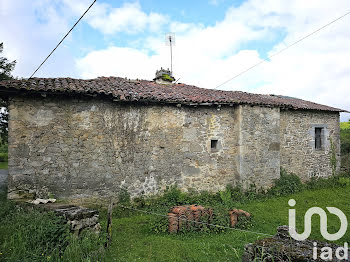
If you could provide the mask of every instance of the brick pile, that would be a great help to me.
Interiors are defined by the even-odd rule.
[[[238,223],[240,215],[241,216],[243,216],[249,219],[251,215],[247,212],[241,209],[234,209],[229,211],[230,221],[230,227],[236,227],[234,226]]]
[[[169,233],[176,233],[180,231],[187,230],[191,230],[189,229],[195,228],[199,230],[203,227],[203,223],[211,223],[213,216],[213,210],[210,208],[205,208],[199,205],[186,205],[184,206],[176,206],[172,208],[168,214],[168,219],[169,223],[168,228]]]

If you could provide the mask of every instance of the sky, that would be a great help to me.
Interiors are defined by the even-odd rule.
[[[152,80],[157,69],[170,67],[170,48],[166,43],[166,34],[170,32],[175,35],[175,43],[173,47],[173,73],[178,82],[194,85],[205,88],[214,88],[263,59],[268,61],[217,88],[224,90],[237,90],[256,93],[286,95],[344,109],[350,111],[350,14],[280,54],[268,59],[275,53],[319,28],[350,11],[350,0],[306,0],[281,1],[273,0],[184,0],[170,1],[142,0],[136,1],[98,0],[88,13],[36,74],[37,77],[67,77],[88,79],[100,76],[114,76]],[[4,55],[17,63],[13,76],[27,79],[62,38],[92,2],[91,0],[0,0],[0,42],[4,43]],[[341,113],[341,121],[347,121],[350,117],[350,113]]]

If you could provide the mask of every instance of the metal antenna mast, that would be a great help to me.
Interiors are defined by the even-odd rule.
[[[172,46],[175,45],[175,34],[173,33],[169,33],[167,34],[166,35],[166,45],[169,45],[170,47],[170,64],[171,62],[170,69],[171,67],[170,71],[172,75],[173,70],[172,63]]]

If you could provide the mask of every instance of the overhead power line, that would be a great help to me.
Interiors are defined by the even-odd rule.
[[[297,44],[316,33],[329,26],[339,20],[350,14],[350,11],[343,15],[333,20],[327,24],[321,27],[309,34],[291,44],[279,51],[264,59],[248,68],[237,74],[232,77],[219,85],[213,88],[214,89],[216,89],[221,86],[229,82],[243,74],[252,69],[265,62],[267,62],[273,57],[283,52],[293,46]]]
[[[29,79],[33,77],[34,75],[41,67],[47,60],[58,47],[70,33],[80,21],[90,9],[95,3],[98,0],[94,0],[92,3],[86,10],[82,15],[72,27],[67,33],[56,46],[45,59],[32,74],[29,78]]]

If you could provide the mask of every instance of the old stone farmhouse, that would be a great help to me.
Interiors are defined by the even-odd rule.
[[[208,190],[213,191],[224,189],[226,185],[240,183],[244,186],[255,183],[258,187],[269,187],[279,175],[281,167],[300,176],[304,181],[313,176],[328,176],[332,174],[331,156],[336,158],[335,165],[339,167],[339,113],[343,110],[294,98],[272,95],[263,95],[232,91],[209,90],[183,84],[163,84],[153,81],[131,80],[115,77],[101,77],[96,79],[84,80],[65,78],[38,78],[0,82],[0,96],[9,100],[9,178],[8,195],[11,199],[36,194],[37,196],[50,193],[62,198],[102,197],[116,195],[124,187],[134,196],[141,194],[149,195],[161,192],[166,186],[176,184],[184,190]]]

